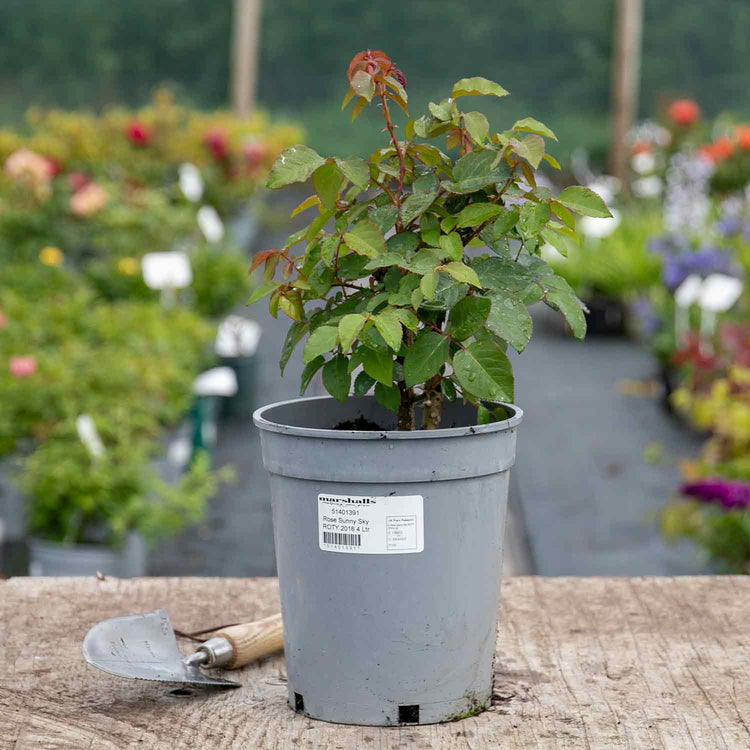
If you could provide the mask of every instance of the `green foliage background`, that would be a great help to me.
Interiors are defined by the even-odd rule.
[[[511,120],[523,111],[551,124],[566,149],[585,144],[600,158],[606,149],[613,0],[503,0],[493,3],[457,3],[453,0],[380,0],[376,3],[355,3],[348,0],[265,0],[263,13],[260,100],[268,108],[304,119],[313,146],[324,152],[360,152],[373,147],[378,134],[368,127],[349,127],[334,108],[346,89],[344,69],[352,54],[366,47],[385,49],[409,78],[412,108],[422,110],[425,98],[443,96],[447,86],[462,76],[481,75],[500,81],[514,96],[495,105]],[[232,0],[152,0],[51,2],[47,0],[4,0],[0,5],[0,121],[18,121],[28,104],[99,107],[114,102],[141,104],[160,83],[171,83],[184,99],[212,108],[226,103],[229,76],[228,55],[232,9]],[[746,40],[750,37],[750,4],[745,0],[683,0],[679,3],[646,0],[641,113],[653,112],[662,98],[677,94],[695,97],[710,115],[726,108],[750,112],[750,78],[747,74]]]

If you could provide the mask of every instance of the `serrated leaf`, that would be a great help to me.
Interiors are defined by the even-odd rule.
[[[458,213],[458,228],[474,227],[483,223],[506,212],[502,206],[490,203],[476,203],[468,205]]]
[[[324,159],[312,149],[306,146],[299,144],[285,149],[277,159],[271,170],[266,186],[271,189],[276,189],[295,182],[303,182],[310,178],[314,171],[324,163]]]
[[[321,355],[306,364],[301,375],[300,396],[303,396],[312,379],[315,374],[325,363],[325,358]]]
[[[439,219],[435,216],[431,214],[426,214],[421,217],[420,222],[420,232],[422,240],[427,244],[435,247],[439,246],[440,228],[439,223]]]
[[[469,95],[490,95],[498,97],[504,97],[510,93],[497,83],[482,77],[471,77],[462,79],[455,83],[452,90],[452,98]]]
[[[435,270],[437,266],[441,263],[442,257],[440,250],[429,248],[423,248],[417,252],[409,262],[409,268],[417,273],[422,274],[430,273]]]
[[[549,220],[551,211],[548,203],[545,202],[539,203],[526,202],[521,206],[518,226],[520,230],[525,237],[532,237],[539,233]]]
[[[363,70],[360,70],[355,73],[351,80],[351,87],[358,96],[364,98],[367,102],[371,101],[375,90],[375,86],[373,78],[370,74]]]
[[[314,205],[318,205],[318,195],[311,195],[297,206],[295,208],[290,215],[290,219],[303,212]]]
[[[402,324],[404,326],[410,330],[416,332],[419,325],[419,321],[416,315],[410,310],[406,308],[397,308],[393,311]]]
[[[363,371],[356,376],[353,389],[353,394],[360,397],[366,395],[376,382],[374,378],[371,377]]]
[[[495,239],[499,239],[513,229],[520,217],[520,212],[517,206],[505,211],[493,224],[493,234]]]
[[[388,309],[374,316],[373,320],[377,329],[390,348],[397,352],[400,348],[402,339],[402,329],[400,319],[393,310]]]
[[[476,296],[466,296],[451,309],[449,319],[452,334],[458,341],[462,341],[470,336],[483,325],[490,311],[491,304],[489,299]]]
[[[460,235],[456,232],[451,232],[449,235],[440,235],[440,246],[444,251],[447,257],[455,261],[462,261],[464,249]]]
[[[399,281],[398,290],[390,295],[388,301],[390,305],[399,305],[406,306],[411,304],[411,294],[419,285],[421,279],[418,275],[412,274],[406,274]]]
[[[338,328],[339,339],[341,344],[341,348],[344,353],[348,352],[359,333],[367,320],[367,316],[356,313],[346,315],[339,321]]]
[[[376,383],[374,394],[377,401],[386,408],[392,411],[397,412],[400,406],[401,396],[398,386],[393,386],[387,387],[381,383]]]
[[[510,168],[503,158],[495,164],[499,153],[490,149],[476,149],[458,160],[453,169],[453,180],[443,182],[442,186],[449,192],[459,194],[467,194],[475,192],[483,188],[505,180],[510,176],[511,172]]]
[[[298,291],[287,291],[279,297],[279,308],[290,318],[295,321],[300,322],[304,317],[304,310],[301,297]]]
[[[537,169],[545,152],[545,143],[541,136],[532,133],[524,138],[520,142],[516,139],[511,139],[511,145],[517,154],[528,161],[533,168]]]
[[[345,402],[348,398],[350,387],[350,375],[348,371],[348,360],[344,355],[340,354],[327,361],[323,368],[322,377],[324,386],[330,395],[334,397],[337,401]]]
[[[513,377],[511,364],[506,354],[491,340],[476,341],[460,351],[453,357],[453,366],[455,375],[464,390],[480,399],[513,402]]]
[[[550,203],[550,207],[553,213],[568,227],[575,232],[576,228],[575,218],[571,212],[564,206],[555,200],[551,200]]]
[[[398,213],[396,207],[390,203],[376,208],[371,211],[369,215],[371,220],[380,228],[381,232],[385,233],[393,227],[396,221]]]
[[[451,119],[452,103],[450,99],[444,99],[438,104],[431,102],[429,103],[428,108],[433,117],[441,121],[447,121]]]
[[[527,345],[532,335],[532,320],[525,305],[522,300],[500,292],[496,292],[490,295],[491,307],[485,326],[492,332],[510,344],[516,351],[521,352]]]
[[[591,217],[598,218],[607,218],[611,217],[611,213],[600,196],[588,188],[580,186],[573,186],[565,189],[557,198],[558,202],[570,209],[580,214]]]
[[[280,359],[280,367],[281,375],[283,375],[286,366],[294,350],[299,342],[307,332],[309,323],[304,322],[293,322],[288,331],[282,349]]]
[[[375,269],[395,266],[402,266],[407,267],[408,263],[403,256],[397,253],[387,252],[368,262],[365,267],[366,270],[377,270]]]
[[[562,256],[567,257],[572,252],[574,253],[578,247],[578,242],[574,237],[567,233],[559,230],[549,228],[541,231],[541,236],[544,240],[555,248]]]
[[[482,286],[476,273],[471,267],[459,262],[451,262],[437,268],[438,270],[449,274],[455,279],[460,282],[467,283],[478,288]]]
[[[429,300],[434,300],[438,277],[436,272],[428,272],[422,278],[419,287],[423,295]]]
[[[440,228],[443,233],[448,234],[457,226],[458,220],[456,216],[450,215],[441,220],[440,224]]]
[[[393,357],[389,351],[378,351],[374,349],[365,348],[361,356],[364,371],[378,382],[390,387],[392,383]]]
[[[330,351],[338,344],[338,331],[337,327],[331,326],[320,326],[312,332],[306,343],[303,354],[303,361],[306,365],[318,356]]]
[[[344,240],[349,248],[358,254],[373,258],[385,252],[385,241],[383,235],[377,225],[369,219],[363,219],[355,225],[352,231],[344,234]]]
[[[545,277],[542,281],[545,288],[544,301],[547,305],[561,312],[570,326],[575,337],[581,340],[586,336],[586,321],[581,302],[565,279],[553,275]]]
[[[430,193],[413,193],[407,196],[403,202],[401,208],[401,214],[402,224],[405,226],[409,224],[416,218],[420,216],[432,203],[437,195],[437,191]]]
[[[417,249],[420,243],[419,235],[409,231],[405,231],[391,236],[386,242],[387,251],[399,254],[400,256],[405,257],[412,252]]]
[[[321,204],[329,211],[335,207],[337,197],[340,190],[344,183],[344,179],[338,168],[334,162],[326,162],[313,173],[313,184]]]
[[[342,174],[352,183],[363,190],[367,190],[370,182],[370,169],[368,164],[362,159],[358,157],[351,157],[347,158],[336,158],[335,162]]]
[[[520,131],[525,131],[530,132],[556,140],[557,138],[551,129],[539,121],[531,117],[527,117],[515,122],[511,130]]]
[[[518,263],[506,258],[481,258],[476,260],[473,265],[474,269],[479,277],[483,288],[507,292],[512,296],[523,297],[531,287],[535,287],[537,279],[534,274]]]
[[[327,266],[332,267],[336,250],[340,239],[336,236],[329,236],[322,240],[321,245],[321,259]]]
[[[411,305],[414,310],[418,309],[424,299],[424,295],[420,288],[415,288],[411,293]]]
[[[464,126],[476,144],[483,144],[489,133],[489,124],[485,115],[480,112],[475,111],[463,114]]]
[[[251,305],[270,294],[274,291],[281,285],[280,282],[270,282],[256,287],[252,292],[247,304]]]
[[[439,333],[429,330],[423,330],[417,336],[412,344],[408,349],[404,361],[404,370],[405,383],[408,388],[425,382],[437,373],[449,355],[449,339]]]

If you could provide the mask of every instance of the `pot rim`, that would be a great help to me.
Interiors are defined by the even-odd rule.
[[[253,422],[260,430],[303,437],[330,439],[363,440],[400,440],[446,438],[497,432],[513,429],[522,421],[523,411],[515,405],[502,402],[495,402],[500,406],[512,411],[513,415],[509,419],[484,425],[471,425],[459,427],[408,431],[386,430],[376,431],[340,430],[300,427],[272,421],[265,417],[266,413],[275,408],[303,402],[318,401],[334,401],[331,396],[313,396],[309,397],[291,399],[266,405],[255,410],[253,414]],[[363,398],[374,398],[372,395]]]

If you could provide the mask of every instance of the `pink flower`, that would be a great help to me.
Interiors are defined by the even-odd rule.
[[[227,138],[224,132],[218,129],[207,131],[203,138],[203,144],[211,153],[214,158],[218,161],[223,161],[228,158],[229,152]]]
[[[95,213],[105,206],[109,199],[108,193],[105,188],[97,183],[91,182],[77,191],[70,199],[70,205],[72,213],[79,217],[88,217]]]
[[[69,173],[67,177],[68,183],[72,190],[75,192],[86,186],[90,180],[88,176],[82,172],[78,171],[74,171]]]
[[[267,154],[267,150],[264,144],[259,140],[248,140],[243,146],[243,153],[247,161],[248,165],[251,169],[259,166],[264,160]]]
[[[37,363],[34,356],[14,356],[10,358],[9,366],[9,370],[12,376],[19,379],[31,376],[37,371]]]
[[[150,128],[143,123],[137,120],[133,120],[126,126],[125,133],[128,138],[134,145],[145,146],[150,142],[152,135]]]

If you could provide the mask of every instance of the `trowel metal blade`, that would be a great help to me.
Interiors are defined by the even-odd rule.
[[[90,629],[83,642],[83,654],[88,663],[113,675],[129,678],[209,686],[240,687],[239,683],[208,676],[195,667],[187,665],[179,649],[167,611],[162,609],[150,613],[115,618],[101,622]]]

